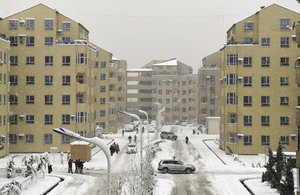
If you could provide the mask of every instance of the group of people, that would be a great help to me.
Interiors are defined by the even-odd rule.
[[[132,140],[132,138],[131,134],[128,138],[129,142],[130,144]],[[134,140],[135,144],[137,140],[137,136],[135,135],[134,135]]]
[[[83,163],[85,163],[79,160],[72,161],[74,160],[70,159],[69,159],[68,162],[68,173],[73,173],[73,167],[72,169],[73,163],[74,161],[75,165],[75,173],[79,173],[82,174],[83,172]]]
[[[111,156],[114,156],[112,155],[116,152],[117,155],[120,150],[118,143],[115,143],[115,142],[110,146],[109,150],[110,149]]]

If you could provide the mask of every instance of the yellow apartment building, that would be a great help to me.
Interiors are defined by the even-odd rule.
[[[166,110],[162,114],[164,124],[173,124],[177,121],[197,122],[198,113],[197,104],[198,99],[197,96],[197,86],[198,80],[197,75],[193,75],[191,66],[189,66],[175,59],[168,60],[154,60],[146,64],[140,69],[127,69],[127,111],[141,115],[141,119],[146,117],[136,111],[139,109],[146,111],[151,120],[155,120],[157,113],[158,106],[157,103]]]
[[[10,45],[9,41],[0,35],[0,158],[9,154],[9,146],[8,142],[9,132],[9,125],[7,121],[8,120],[9,108],[9,103],[8,101],[10,86],[9,87],[8,76],[10,67],[9,64],[9,59]],[[0,27],[1,29],[1,24]]]
[[[95,135],[95,129],[98,121],[101,121],[102,109],[108,114],[109,106],[103,106],[100,102],[100,97],[110,97],[106,94],[109,87],[108,77],[110,70],[101,68],[101,64],[109,64],[112,56],[112,54],[89,42],[89,31],[81,24],[42,4],[39,4],[35,6],[2,19],[0,22],[1,27],[0,34],[10,40],[10,70],[9,75],[10,89],[9,96],[10,108],[8,120],[9,124],[9,145],[10,152],[42,152],[49,151],[51,147],[56,147],[61,151],[67,151],[69,148],[70,138],[53,132],[52,128],[59,127],[64,127],[82,135],[89,137]],[[107,87],[103,93],[101,88],[102,81]],[[108,123],[109,119],[105,118],[103,124]]]
[[[218,51],[202,59],[202,67],[198,71],[198,114],[198,123],[203,125],[207,125],[207,117],[220,117],[219,104],[219,93],[220,83],[219,78],[221,62],[222,52]]]
[[[220,77],[221,84],[220,91],[220,113],[221,117],[220,134],[220,147],[227,152],[231,152],[239,154],[250,154],[265,153],[268,148],[276,149],[279,142],[284,145],[286,151],[295,151],[297,147],[297,137],[296,139],[297,128],[295,112],[295,108],[299,103],[299,89],[295,81],[295,69],[294,64],[299,56],[299,45],[296,41],[296,32],[294,25],[300,17],[300,14],[275,4],[263,8],[254,14],[234,24],[227,32],[227,44],[221,49],[222,53],[222,63]]]

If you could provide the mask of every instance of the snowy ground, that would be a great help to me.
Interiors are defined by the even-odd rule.
[[[156,171],[158,162],[162,159],[174,158],[173,156],[185,162],[190,162],[196,166],[196,172],[190,175],[182,174],[164,174],[155,172],[157,181],[154,193],[156,195],[208,194],[229,195],[247,195],[251,193],[242,185],[241,181],[245,179],[245,184],[249,187],[254,194],[266,194],[271,195],[279,193],[272,189],[265,183],[260,182],[261,175],[264,169],[256,165],[264,166],[265,160],[265,155],[229,156],[219,149],[216,135],[193,135],[191,127],[171,126],[164,126],[162,130],[171,130],[176,132],[178,136],[178,141],[167,141],[160,144],[162,151],[158,152],[153,162]],[[41,194],[56,182],[60,183],[48,194],[71,194],[75,195],[88,194],[107,194],[107,161],[105,155],[96,148],[92,150],[94,154],[91,161],[84,164],[84,174],[67,174],[66,154],[64,154],[64,163],[61,164],[60,154],[50,154],[50,158],[53,164],[53,173],[47,174],[45,178],[37,181],[36,185],[32,185],[21,194]],[[111,160],[112,168],[111,173],[112,181],[112,185],[116,192],[117,187],[121,181],[125,178],[129,171],[130,162],[135,160],[139,157],[139,153],[130,155],[125,153],[128,140],[129,133],[125,133],[124,137],[120,133],[105,135],[105,143],[109,144],[115,142],[119,144],[121,150],[119,154],[112,156]],[[6,164],[8,157],[0,159],[0,185],[3,185],[10,180],[4,178]],[[19,154],[14,158],[16,165],[21,165],[21,160],[25,154]],[[190,139],[189,144],[185,144],[184,139],[187,135]],[[147,136],[144,134],[144,144],[147,144]],[[150,139],[155,135],[151,132]],[[59,182],[60,178],[65,179],[61,182]],[[136,133],[131,133],[132,137]]]

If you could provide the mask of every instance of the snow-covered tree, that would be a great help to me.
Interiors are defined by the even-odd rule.
[[[281,195],[294,195],[294,181],[292,167],[292,161],[290,160],[288,161],[287,162],[285,168],[283,172],[283,176],[281,181],[281,185],[279,190]]]
[[[275,188],[275,184],[274,180],[275,176],[275,172],[274,168],[275,164],[275,159],[273,155],[273,153],[270,147],[268,150],[268,156],[269,158],[267,164],[265,166],[266,170],[267,171],[263,173],[262,180],[263,182],[266,181],[270,183],[272,188]]]
[[[285,168],[285,164],[283,151],[283,147],[281,143],[280,142],[277,148],[276,156],[275,161],[275,180],[274,182],[275,188],[279,189],[281,184],[282,175],[282,171],[283,172]]]

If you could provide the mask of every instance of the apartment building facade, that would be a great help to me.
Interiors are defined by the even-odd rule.
[[[197,86],[198,80],[197,75],[193,75],[191,67],[175,59],[168,60],[154,60],[146,64],[140,69],[127,69],[127,103],[129,112],[135,112],[139,109],[146,111],[151,120],[155,120],[159,108],[164,108],[164,112],[162,114],[165,124],[173,124],[177,121],[185,121],[190,122],[197,121]],[[146,117],[141,115],[142,119]]]
[[[219,93],[220,83],[219,78],[222,52],[218,51],[202,59],[202,67],[198,71],[198,106],[198,123],[203,125],[207,125],[207,117],[220,117],[219,104]]]
[[[9,130],[9,125],[7,121],[8,120],[9,108],[9,102],[8,100],[10,88],[8,80],[9,71],[10,71],[9,61],[8,56],[9,58],[10,45],[9,41],[6,39],[0,37],[0,158],[9,154],[9,146],[8,142]]]
[[[9,77],[10,87],[9,96],[10,108],[8,120],[9,124],[9,134],[10,152],[42,152],[49,151],[51,147],[58,147],[60,151],[67,151],[69,148],[70,138],[53,132],[52,128],[59,127],[63,127],[87,137],[94,136],[97,122],[101,120],[103,108],[107,114],[110,106],[104,107],[100,102],[100,98],[106,95],[107,91],[101,92],[101,82],[108,86],[109,80],[105,75],[109,75],[110,69],[101,69],[101,64],[109,64],[112,58],[112,54],[89,42],[89,31],[81,24],[42,4],[38,5],[7,17],[0,21],[1,29],[0,34],[10,40],[10,68]],[[105,118],[102,123],[108,123],[109,119]]]
[[[222,53],[221,80],[220,96],[221,100],[220,105],[221,118],[220,135],[220,148],[226,151],[241,154],[251,154],[264,153],[269,148],[276,149],[279,142],[284,145],[286,151],[295,151],[297,144],[296,134],[297,130],[296,123],[295,108],[298,102],[299,89],[295,81],[295,69],[294,64],[299,56],[299,46],[296,41],[295,32],[293,25],[300,17],[299,13],[287,9],[278,5],[274,4],[260,10],[254,14],[235,24],[227,31],[227,45],[221,49]]]

